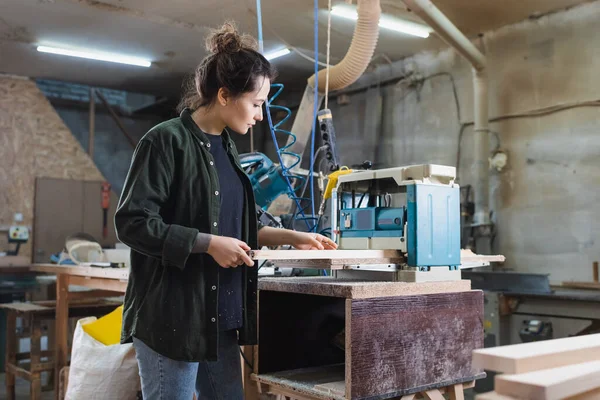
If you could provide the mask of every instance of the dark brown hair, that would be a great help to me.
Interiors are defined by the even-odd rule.
[[[216,97],[221,87],[227,89],[232,96],[236,97],[244,93],[256,91],[259,78],[264,77],[269,78],[272,82],[276,75],[276,70],[264,56],[257,51],[256,40],[248,35],[239,35],[233,22],[227,22],[220,28],[212,31],[206,40],[206,48],[209,53],[197,67],[193,76],[188,79],[184,86],[184,94],[177,108],[179,113],[186,108],[193,110],[212,104]]]

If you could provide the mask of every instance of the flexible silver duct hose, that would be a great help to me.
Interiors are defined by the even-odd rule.
[[[347,87],[356,81],[364,72],[368,66],[371,60],[377,44],[379,31],[379,22],[381,11],[379,0],[358,0],[357,8],[358,14],[358,18],[351,43],[347,53],[343,59],[337,64],[329,69],[329,91],[338,90]],[[321,93],[325,91],[325,80],[326,69],[322,69],[319,73],[318,78],[318,89]],[[308,85],[314,88],[315,82],[315,75],[313,74],[308,80]]]

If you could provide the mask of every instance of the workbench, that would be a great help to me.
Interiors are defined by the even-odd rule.
[[[55,377],[60,377],[60,370],[68,364],[68,320],[69,300],[120,296],[125,293],[129,274],[129,269],[121,269],[45,264],[35,264],[31,266],[32,271],[56,275],[56,315],[55,319],[56,331],[54,348],[55,352]],[[69,285],[83,286],[92,289],[88,291],[69,292]],[[55,397],[58,398],[58,389],[59,379],[55,379]]]
[[[381,399],[406,396],[433,391],[440,395],[448,387],[461,388],[484,376],[484,372],[471,368],[471,351],[483,346],[483,292],[470,289],[470,281],[408,283],[404,282],[372,282],[332,278],[315,277],[311,278],[263,278],[259,280],[259,342],[253,354],[245,353],[254,372],[250,377],[258,386],[259,391],[300,399]]]

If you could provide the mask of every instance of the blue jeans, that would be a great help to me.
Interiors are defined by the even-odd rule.
[[[133,343],[136,353],[141,381],[143,400],[192,400],[194,392],[198,399],[233,400],[243,400],[243,393],[240,356],[236,330],[219,332],[218,362],[192,362],[176,361],[160,355],[138,339],[133,338]]]

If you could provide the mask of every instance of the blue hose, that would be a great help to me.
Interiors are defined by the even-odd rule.
[[[283,106],[271,104],[283,90],[283,84],[272,84],[271,87],[279,89],[265,102],[267,118],[269,125],[273,142],[276,149],[278,160],[281,167],[282,173],[288,187],[288,195],[296,204],[298,212],[293,219],[301,219],[305,221],[308,230],[311,231],[312,227],[308,221],[318,219],[314,216],[308,217],[304,214],[304,210],[301,206],[301,199],[296,196],[296,190],[300,189],[303,185],[301,184],[297,185],[297,189],[294,189],[290,181],[291,178],[297,181],[304,182],[304,177],[297,175],[289,171],[299,164],[301,157],[297,154],[288,150],[296,141],[296,136],[290,132],[279,128],[291,117],[291,110]],[[286,112],[286,117],[274,125],[272,121],[270,110],[273,109],[280,110]],[[276,132],[284,133],[292,138],[290,143],[280,148],[276,136]],[[286,155],[296,159],[287,167],[283,162],[282,155]],[[300,218],[297,217],[300,213]]]

